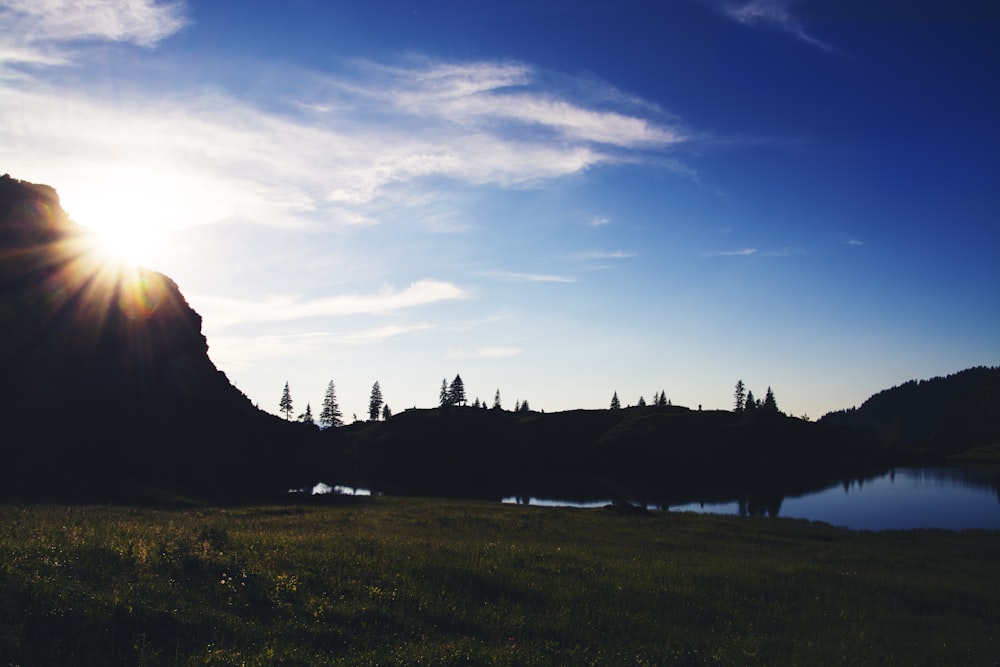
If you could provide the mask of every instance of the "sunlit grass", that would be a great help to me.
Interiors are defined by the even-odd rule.
[[[378,665],[485,664],[499,665],[830,664],[992,664],[1000,650],[1000,532],[856,533],[803,522],[669,514],[622,516],[609,511],[518,507],[479,503],[381,498],[345,506],[206,509],[175,511],[113,507],[10,506],[0,507],[0,662],[14,664],[241,664]]]

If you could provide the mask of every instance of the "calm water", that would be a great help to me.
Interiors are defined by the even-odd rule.
[[[883,475],[864,479],[847,481],[818,491],[795,497],[786,497],[777,505],[772,504],[768,513],[776,516],[815,520],[859,530],[905,529],[922,528],[963,529],[975,528],[1000,529],[1000,479],[995,471],[972,468],[897,468]],[[668,510],[737,515],[747,513],[747,507],[735,501],[730,503],[671,505]],[[529,498],[529,504],[547,505],[602,506],[612,501],[607,499],[584,503],[573,503],[535,498]],[[522,502],[526,500],[509,497],[503,502]]]

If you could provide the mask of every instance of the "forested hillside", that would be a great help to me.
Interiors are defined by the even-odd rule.
[[[830,413],[821,418],[820,423],[865,433],[885,444],[923,449],[933,453],[956,453],[976,447],[1000,442],[1000,367],[975,367],[944,377],[937,377],[927,380],[913,380],[873,395],[859,407]]]

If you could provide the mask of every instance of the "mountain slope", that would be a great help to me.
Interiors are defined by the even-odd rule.
[[[0,493],[7,495],[58,495],[118,498],[149,486],[213,496],[253,495],[286,487],[299,479],[298,470],[309,453],[314,433],[256,410],[210,361],[199,315],[190,308],[174,282],[160,273],[121,264],[104,255],[92,236],[68,218],[52,188],[0,177],[0,342],[0,413],[3,465]]]
[[[948,454],[1000,442],[1000,367],[975,367],[947,376],[918,381],[913,380],[873,395],[858,408],[829,413],[820,419],[821,423],[866,433],[884,444],[925,450],[931,453]]]

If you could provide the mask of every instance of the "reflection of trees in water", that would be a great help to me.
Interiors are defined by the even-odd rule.
[[[860,491],[866,482],[876,482],[888,476],[890,484],[896,484],[898,475],[900,483],[915,483],[919,485],[946,487],[955,487],[996,492],[1000,499],[1000,472],[992,469],[963,466],[943,467],[931,467],[916,466],[912,467],[892,468],[883,473],[861,477],[846,477],[840,480],[846,494],[856,484]]]
[[[972,488],[1000,493],[1000,472],[989,468],[967,467],[919,468],[905,468],[900,472],[923,484],[931,484],[939,486],[955,486],[967,488]]]
[[[766,516],[773,518],[779,516],[780,510],[784,499],[782,495],[777,497],[761,498],[747,498],[738,500],[738,510],[739,516],[762,517]]]

